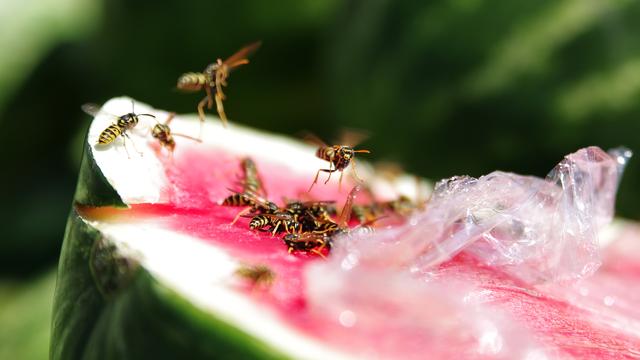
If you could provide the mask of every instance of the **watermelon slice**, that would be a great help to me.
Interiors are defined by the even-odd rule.
[[[343,202],[353,183],[347,175],[340,190],[335,179],[306,193],[316,171],[327,164],[314,156],[314,148],[284,137],[261,133],[232,124],[225,130],[218,121],[208,120],[203,131],[203,143],[178,138],[175,153],[170,153],[148,134],[155,121],[147,118],[131,131],[126,149],[121,138],[107,147],[95,146],[100,133],[113,122],[112,114],[122,115],[131,111],[131,99],[119,98],[108,101],[90,126],[73,209],[69,217],[59,268],[52,327],[51,357],[55,359],[98,358],[298,358],[307,359],[374,358],[570,358],[634,357],[640,354],[640,315],[628,305],[640,295],[622,291],[639,276],[640,258],[628,255],[621,269],[607,265],[593,277],[599,261],[592,256],[580,256],[558,277],[544,277],[557,263],[545,262],[541,272],[539,259],[550,256],[546,246],[518,246],[511,249],[533,249],[537,256],[525,257],[522,265],[487,257],[489,237],[467,236],[463,245],[437,247],[438,261],[410,262],[434,249],[415,246],[418,236],[401,237],[422,224],[424,214],[405,220],[381,219],[380,233],[369,238],[357,233],[339,238],[326,259],[313,252],[289,252],[281,237],[249,230],[247,218],[231,223],[241,208],[220,205],[238,183],[241,159],[250,157],[255,161],[269,199],[278,203],[307,196],[317,200]],[[403,176],[387,179],[364,174],[379,200],[389,200],[401,195],[411,197],[418,193],[413,176]],[[611,185],[612,168],[615,158],[592,148],[587,168],[600,170],[597,184]],[[588,246],[601,225],[600,217],[587,214],[581,234],[570,239],[588,255],[599,249]],[[195,116],[177,116],[170,125],[176,133],[198,135],[200,126]],[[610,185],[605,196],[592,196],[590,204],[607,203],[584,211],[611,207]],[[169,113],[135,103],[136,112],[154,114],[160,123]],[[487,214],[476,209],[466,218],[476,225],[486,224]],[[629,226],[625,226],[625,239],[640,238]],[[479,235],[493,234],[496,240],[507,235],[486,230]],[[460,234],[460,222],[451,222],[455,233]],[[359,173],[367,173],[367,166],[359,162]],[[587,185],[590,173],[585,171],[581,179]],[[516,270],[519,265],[527,269],[525,277]],[[610,296],[600,302],[597,296]],[[356,202],[368,201],[363,195]]]

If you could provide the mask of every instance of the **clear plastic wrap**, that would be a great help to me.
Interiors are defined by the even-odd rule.
[[[640,298],[636,292],[625,296],[625,286],[631,286],[640,272],[625,278],[613,273],[608,263],[596,276],[589,278],[601,265],[598,233],[612,218],[618,181],[632,152],[625,149],[615,149],[607,153],[596,147],[589,147],[567,156],[543,179],[497,171],[477,179],[465,176],[438,182],[427,209],[410,218],[406,224],[379,230],[372,235],[354,231],[336,240],[329,261],[314,264],[306,270],[306,295],[311,313],[334,322],[324,331],[326,336],[339,343],[343,333],[350,349],[359,349],[365,358],[471,358],[546,359],[580,358],[594,359],[640,355],[639,316],[633,304]],[[635,260],[628,262],[632,269],[640,268]],[[360,345],[354,338],[363,338]]]
[[[605,324],[619,331],[635,336],[640,335],[640,288],[636,285],[640,279],[640,224],[622,222],[615,225],[613,240],[604,250],[603,265],[596,274],[569,286],[565,284],[544,284],[538,287],[540,291],[567,302],[579,308],[586,310],[591,321]],[[640,357],[640,352],[635,352],[636,357]]]
[[[371,236],[353,234],[338,241],[334,253],[344,268],[350,268],[361,262],[406,268],[416,271],[422,271],[444,262],[463,250],[485,264],[504,268],[515,276],[531,283],[580,279],[593,274],[600,265],[598,231],[612,219],[619,178],[632,152],[622,147],[607,153],[596,147],[587,147],[567,156],[544,179],[497,171],[477,179],[466,176],[450,178],[437,183],[427,209],[411,218],[406,225],[379,231]]]

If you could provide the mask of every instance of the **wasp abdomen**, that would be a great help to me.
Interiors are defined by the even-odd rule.
[[[260,230],[270,225],[271,225],[271,220],[270,218],[263,215],[255,215],[251,220],[249,226],[252,230],[258,229]]]
[[[243,193],[234,193],[223,200],[222,205],[233,206],[252,206],[254,203],[251,199],[250,197]]]
[[[186,73],[180,76],[177,83],[177,87],[182,90],[187,90],[196,91],[201,89],[206,86],[208,82],[205,74],[201,73],[189,72],[191,73]]]
[[[316,157],[327,161],[331,161],[333,159],[334,153],[334,148],[330,146],[326,146],[328,147],[319,147],[316,152]]]
[[[122,134],[122,130],[121,127],[115,124],[112,124],[100,133],[98,141],[98,144],[104,145],[112,143],[116,138]]]

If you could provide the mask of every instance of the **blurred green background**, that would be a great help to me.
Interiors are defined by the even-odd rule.
[[[199,71],[218,57],[225,57],[249,42],[262,39],[263,47],[253,56],[251,64],[234,73],[229,82],[225,107],[232,121],[276,132],[295,134],[306,129],[326,139],[335,139],[342,128],[364,128],[372,135],[363,146],[372,150],[371,160],[397,161],[408,170],[434,179],[460,174],[478,176],[496,169],[543,176],[565,155],[589,144],[607,148],[624,144],[639,153],[640,135],[640,2],[628,0],[445,0],[423,1],[364,0],[282,0],[277,3],[257,0],[160,2],[147,0],[4,0],[0,10],[0,144],[4,154],[1,181],[3,232],[0,242],[0,304],[23,304],[31,295],[41,321],[15,321],[0,314],[0,328],[10,326],[0,334],[0,349],[46,349],[46,338],[37,328],[48,329],[48,296],[54,281],[52,277],[76,180],[82,141],[89,122],[79,109],[84,102],[103,102],[114,96],[127,95],[154,106],[180,112],[193,112],[201,96],[174,91],[177,76],[186,71]],[[634,158],[623,180],[618,201],[618,215],[640,218],[639,188],[640,166]],[[11,338],[26,326],[35,333],[33,340]],[[12,358],[37,358],[46,352],[33,351]]]

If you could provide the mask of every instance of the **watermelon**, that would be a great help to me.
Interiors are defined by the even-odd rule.
[[[487,258],[489,234],[499,240],[509,234],[497,225],[479,236],[458,231],[489,223],[493,218],[480,208],[470,208],[468,228],[454,213],[449,229],[465,242],[437,247],[438,261],[423,261],[434,249],[420,242],[420,236],[406,234],[429,223],[428,214],[439,214],[447,196],[461,177],[441,182],[428,209],[408,218],[391,215],[374,222],[377,232],[372,236],[356,230],[334,240],[334,247],[317,252],[290,250],[279,235],[249,230],[249,219],[242,217],[232,223],[241,208],[221,205],[242,180],[240,163],[248,157],[254,160],[269,199],[281,205],[285,200],[309,197],[316,200],[344,202],[356,182],[346,175],[340,189],[337,176],[327,184],[320,183],[307,193],[316,171],[328,165],[314,156],[315,149],[297,141],[244,128],[233,123],[225,130],[217,120],[207,119],[201,143],[179,138],[172,154],[149,135],[154,119],[141,119],[124,146],[122,137],[107,146],[95,146],[101,132],[113,122],[113,115],[131,112],[131,98],[115,98],[106,103],[89,128],[76,194],[68,222],[60,260],[53,314],[51,353],[52,359],[103,358],[296,358],[311,359],[368,358],[507,358],[630,357],[640,354],[640,339],[635,325],[640,318],[629,306],[637,295],[628,287],[637,278],[640,259],[629,253],[620,268],[605,266],[593,276],[600,263],[596,234],[610,217],[620,166],[628,157],[623,150],[616,159],[597,148],[587,148],[567,157],[556,169],[570,169],[576,173],[557,172],[579,188],[562,186],[558,196],[550,182],[528,178],[529,183],[511,173],[478,179],[474,184],[496,178],[513,180],[511,189],[533,189],[548,204],[562,204],[555,211],[577,211],[584,231],[569,239],[563,249],[580,251],[570,266],[556,262],[540,260],[554,255],[544,251],[553,238],[510,248],[531,250],[520,264]],[[423,185],[410,176],[377,177],[360,161],[358,169],[379,201],[415,196]],[[171,124],[175,133],[199,134],[197,116],[177,116]],[[604,238],[636,239],[640,233],[620,224]],[[569,225],[574,217],[561,222],[531,221],[536,234],[551,234],[549,226]],[[153,114],[160,123],[169,113],[136,102],[136,112]],[[586,199],[588,207],[573,208],[570,199]],[[357,193],[355,204],[372,200]],[[461,188],[461,194],[473,193],[473,188]],[[509,195],[507,189],[493,196]]]

